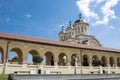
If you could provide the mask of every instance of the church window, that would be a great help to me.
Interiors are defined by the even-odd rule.
[[[83,32],[83,25],[81,28],[81,32]]]
[[[80,28],[78,26],[78,32],[80,32]]]

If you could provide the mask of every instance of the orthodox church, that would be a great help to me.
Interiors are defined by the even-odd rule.
[[[75,21],[73,25],[71,25],[71,21],[68,23],[70,24],[68,28],[67,26],[67,28],[64,32],[64,26],[62,26],[62,29],[59,33],[59,40],[65,42],[69,42],[81,44],[85,44],[93,46],[101,46],[101,44],[99,42],[94,36],[90,35],[88,30],[89,28],[89,24],[86,22],[81,18],[81,13],[79,19]]]

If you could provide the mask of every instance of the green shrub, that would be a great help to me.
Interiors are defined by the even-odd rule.
[[[43,58],[41,57],[42,56],[37,55],[33,56],[33,62],[39,64],[43,61]]]
[[[93,61],[92,65],[95,66],[101,66],[102,64],[103,63],[99,60],[94,60],[96,61]]]

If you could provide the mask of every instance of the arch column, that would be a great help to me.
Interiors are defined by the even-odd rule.
[[[58,66],[58,60],[54,60],[54,66]]]
[[[78,65],[81,66],[82,66],[82,61],[81,63],[82,59],[81,61],[82,57],[78,55]]]
[[[67,55],[67,66],[70,66],[71,59],[70,55],[65,54]]]
[[[109,70],[111,66],[110,65],[110,61],[108,57],[107,60],[107,66]]]
[[[2,55],[1,53],[1,59],[3,64],[5,62],[6,56],[5,50],[4,48]]]
[[[23,53],[23,64],[26,64],[27,62],[27,51],[24,50]]]
[[[114,67],[117,67],[117,60],[114,56]]]
[[[92,68],[92,56],[87,55],[89,56],[88,60],[90,68],[91,66]]]
[[[54,57],[54,66],[58,66],[58,60],[59,62],[58,55],[59,54],[55,54]]]

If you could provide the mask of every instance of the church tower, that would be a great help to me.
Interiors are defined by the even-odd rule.
[[[93,36],[89,35],[89,30],[88,32],[89,26],[89,24],[82,19],[81,14],[79,15],[79,19],[75,21],[73,25],[71,25],[71,21],[70,20],[69,25],[65,31],[64,30],[63,28],[65,27],[62,27],[62,31],[59,32],[59,40],[61,41],[74,43],[83,44],[95,46],[101,46],[101,45],[97,39]]]

